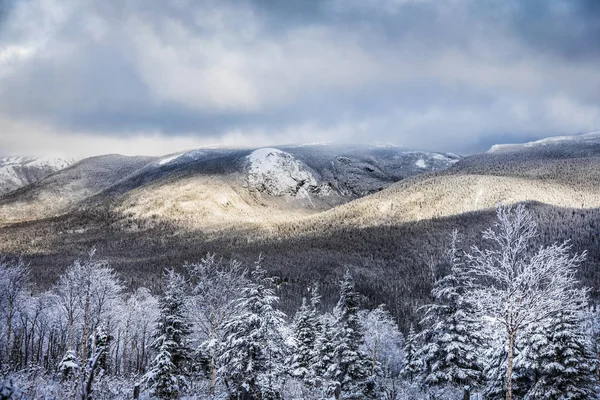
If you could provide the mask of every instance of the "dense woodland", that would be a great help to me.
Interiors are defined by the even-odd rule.
[[[414,267],[413,271],[425,271],[423,305],[415,301],[400,304],[411,295],[390,297],[390,286],[376,297],[377,285],[364,292],[366,273],[348,263],[342,275],[333,274],[322,284],[319,272],[307,279],[300,292],[289,291],[289,278],[264,267],[266,260],[258,252],[253,262],[239,262],[209,254],[194,263],[185,263],[175,270],[166,268],[152,286],[134,285],[93,249],[61,271],[57,280],[39,286],[30,265],[22,259],[5,257],[0,264],[1,339],[0,350],[3,384],[0,393],[5,398],[42,399],[196,398],[263,399],[478,399],[589,399],[597,397],[600,327],[600,314],[590,300],[590,292],[579,282],[590,256],[576,245],[549,240],[539,228],[540,208],[499,207],[492,223],[482,214],[478,241],[460,234],[460,229],[445,237],[439,257],[424,257],[429,268]],[[392,275],[386,269],[369,271],[384,277],[400,293],[414,284],[403,275]],[[325,289],[334,301],[324,302]],[[300,303],[285,298],[299,296]]]
[[[91,209],[50,221],[32,222],[3,228],[0,235],[5,247],[14,248],[7,255],[14,258],[23,253],[33,272],[32,279],[42,289],[48,289],[69,264],[93,247],[117,271],[127,290],[145,287],[155,294],[160,293],[163,285],[161,275],[166,266],[182,273],[182,264],[200,259],[207,253],[216,253],[228,260],[238,260],[250,266],[261,255],[263,268],[280,279],[277,292],[281,296],[279,307],[289,315],[299,307],[306,288],[316,281],[320,282],[324,307],[331,308],[337,303],[338,283],[347,269],[356,277],[358,291],[365,297],[365,305],[372,308],[384,302],[405,334],[411,324],[419,322],[414,310],[431,301],[430,293],[434,283],[448,268],[444,255],[449,245],[451,232],[458,228],[464,248],[480,243],[480,232],[495,221],[494,212],[486,211],[430,220],[365,228],[321,225],[300,226],[296,222],[282,226],[275,237],[265,235],[261,229],[226,230],[218,234],[210,234],[200,231],[181,231],[166,223],[147,221],[148,226],[138,231],[124,229],[129,224],[145,223],[126,219],[107,210]],[[597,300],[600,286],[600,209],[568,209],[533,203],[529,205],[538,225],[539,235],[531,240],[532,248],[568,240],[576,253],[587,251],[587,260],[577,269],[577,276],[583,285],[592,289],[590,296]]]

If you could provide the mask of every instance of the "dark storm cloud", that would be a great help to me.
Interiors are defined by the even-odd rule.
[[[99,2],[88,0],[0,0],[0,127],[5,133],[0,141],[0,147],[22,152],[31,147],[87,139],[106,144],[94,151],[113,147],[126,152],[141,138],[152,138],[157,148],[142,148],[147,152],[165,152],[165,142],[168,149],[212,143],[256,145],[281,142],[334,140],[391,142],[412,147],[469,152],[485,149],[489,144],[510,139],[516,141],[600,128],[600,79],[596,66],[600,57],[600,10],[599,1],[435,0],[324,0],[286,1],[264,0],[215,1],[110,0]]]

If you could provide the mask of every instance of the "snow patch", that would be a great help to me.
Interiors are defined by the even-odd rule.
[[[272,196],[279,196],[290,195],[297,198],[301,198],[310,199],[310,192],[314,193],[327,194],[328,185],[319,185],[317,180],[310,171],[308,171],[303,163],[295,159],[291,154],[275,148],[261,148],[252,152],[247,158],[250,164],[248,172],[248,184],[250,188],[260,192],[266,193]]]
[[[424,169],[428,166],[427,165],[424,159],[420,159],[416,161],[415,164],[418,167]]]
[[[530,142],[519,144],[498,144],[491,146],[487,153],[515,150],[523,147],[528,148],[539,146],[545,146],[551,144],[581,142],[595,142],[600,140],[600,131],[592,132],[580,135],[560,136],[550,137]]]
[[[182,155],[181,153],[163,159],[159,161],[159,165],[165,165],[170,163],[180,157]]]

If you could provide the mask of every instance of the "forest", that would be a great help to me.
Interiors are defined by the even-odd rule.
[[[578,279],[578,270],[586,266],[586,251],[573,248],[569,241],[539,246],[540,233],[532,207],[499,205],[495,221],[485,228],[476,243],[465,243],[456,229],[448,239],[444,254],[435,261],[434,282],[425,305],[406,304],[402,309],[411,310],[411,317],[391,312],[384,295],[376,298],[385,304],[373,305],[373,299],[360,291],[360,279],[349,266],[337,286],[334,307],[322,301],[319,279],[304,286],[301,305],[294,311],[280,308],[286,300],[285,280],[266,269],[259,253],[254,263],[244,263],[211,254],[175,269],[165,269],[160,283],[150,288],[132,287],[93,249],[67,267],[55,282],[38,283],[25,259],[6,257],[0,261],[0,399],[37,399],[305,399],[592,399],[598,397],[600,312]],[[391,282],[401,289],[404,282]]]

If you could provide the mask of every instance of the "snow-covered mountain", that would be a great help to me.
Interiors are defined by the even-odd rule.
[[[110,199],[112,207],[139,217],[165,218],[171,222],[185,221],[186,226],[195,226],[210,221],[215,227],[227,221],[234,224],[242,220],[260,222],[272,219],[287,219],[290,214],[322,211],[381,190],[402,179],[427,172],[444,170],[455,164],[461,158],[457,155],[405,150],[398,147],[360,146],[304,145],[250,149],[200,149],[158,158],[146,157],[101,156],[83,160],[70,168],[52,175],[14,195],[0,197],[0,222],[22,221],[59,215],[86,206],[104,204]]]
[[[553,151],[562,153],[583,152],[592,150],[597,151],[600,144],[600,131],[576,135],[550,137],[530,142],[518,144],[497,144],[492,146],[487,153],[506,153],[527,151],[529,152],[542,151],[546,153]]]
[[[0,159],[0,194],[3,194],[35,182],[55,172],[65,168],[73,164],[76,160],[75,158],[53,157],[41,157],[37,158],[19,157],[5,157]]]

